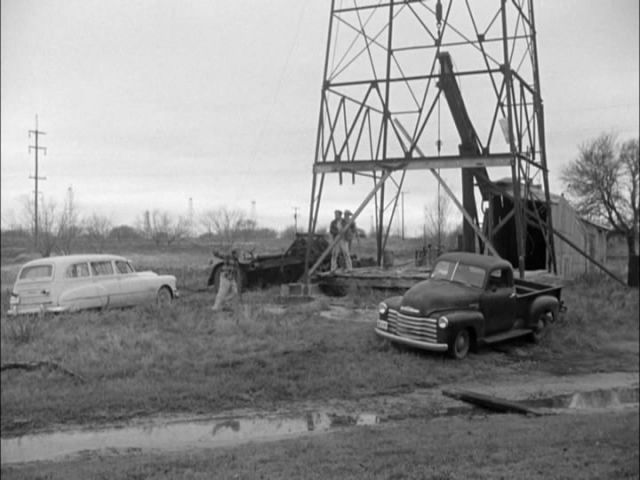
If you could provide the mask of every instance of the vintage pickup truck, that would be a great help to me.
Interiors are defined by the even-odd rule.
[[[251,252],[244,252],[239,259],[240,271],[239,286],[240,290],[256,286],[265,287],[270,285],[294,282],[300,278],[304,272],[307,244],[309,237],[307,233],[296,233],[295,238],[287,250],[280,253],[255,255]],[[311,237],[310,260],[311,264],[316,261],[329,244],[324,235],[314,233]],[[217,257],[210,262],[212,266],[207,285],[217,292],[222,264],[222,260]],[[329,269],[329,259],[327,258],[323,267]]]
[[[539,342],[545,334],[550,323],[554,322],[563,308],[561,297],[561,287],[551,286],[514,278],[514,273],[510,263],[498,257],[462,252],[451,252],[441,256],[436,260],[430,278],[415,285],[402,296],[394,296],[380,303],[375,333],[391,341],[429,350],[447,352],[455,359],[464,358],[470,350],[482,343],[493,343],[521,336],[527,335],[535,342]]]

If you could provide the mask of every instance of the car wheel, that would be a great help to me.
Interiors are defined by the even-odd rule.
[[[213,278],[213,282],[209,284],[213,286],[213,292],[216,293],[218,292],[220,286],[220,282],[221,268],[218,267],[212,272],[211,277]]]
[[[450,343],[449,346],[448,352],[451,357],[457,359],[462,359],[466,357],[470,349],[471,345],[471,339],[470,334],[468,329],[460,329],[456,334]]]
[[[157,293],[156,298],[156,302],[157,306],[162,307],[169,306],[172,302],[173,296],[169,288],[165,286],[160,288]]]
[[[219,268],[213,267],[207,281],[207,287],[217,288],[216,287],[216,272],[219,271]]]
[[[549,325],[553,320],[553,313],[549,311],[541,311],[536,317],[536,323],[533,331],[531,334],[531,340],[535,343],[539,343],[547,336],[549,329]]]

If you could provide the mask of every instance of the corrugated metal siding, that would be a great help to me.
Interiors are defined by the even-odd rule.
[[[560,197],[557,202],[552,205],[554,228],[568,238],[586,253],[602,264],[606,264],[607,253],[606,231],[582,220],[564,198]],[[588,272],[597,271],[598,267],[584,257],[577,251],[557,237],[554,237],[558,271],[558,273],[566,278],[572,278]]]

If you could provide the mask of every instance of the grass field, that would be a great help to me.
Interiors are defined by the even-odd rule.
[[[9,280],[11,267],[3,268],[1,335],[1,362],[52,360],[83,377],[85,383],[56,371],[2,372],[2,436],[7,436],[67,424],[93,424],[166,413],[211,413],[233,408],[271,409],[293,401],[362,398],[464,380],[496,378],[504,374],[540,370],[552,372],[637,369],[638,317],[638,291],[624,288],[604,277],[590,277],[568,284],[562,293],[569,310],[542,345],[518,344],[525,355],[514,355],[485,350],[459,363],[440,355],[395,347],[373,335],[373,325],[381,293],[358,291],[341,300],[362,322],[346,318],[330,319],[322,315],[334,300],[325,297],[307,303],[278,305],[278,288],[244,293],[242,304],[233,311],[214,314],[208,310],[213,301],[212,293],[200,290],[207,278],[207,251],[177,254],[137,253],[130,255],[139,265],[179,276],[184,295],[170,310],[159,310],[154,307],[59,315],[43,318],[7,319],[5,274]]]

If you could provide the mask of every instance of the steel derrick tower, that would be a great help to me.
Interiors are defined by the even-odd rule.
[[[331,5],[313,170],[308,232],[316,230],[327,174],[336,177],[342,186],[344,180],[370,182],[371,190],[354,213],[356,218],[370,201],[374,203],[378,261],[380,265],[406,175],[421,171],[434,176],[464,217],[462,249],[503,255],[505,233],[509,236],[511,261],[523,276],[529,242],[541,243],[543,268],[556,272],[544,128],[544,117],[539,75],[533,0],[500,0],[477,2],[466,0],[333,0]],[[456,195],[439,174],[440,169],[460,169],[460,195]],[[508,187],[497,184],[490,174],[501,166],[510,180]],[[494,212],[494,205],[509,206]]]

